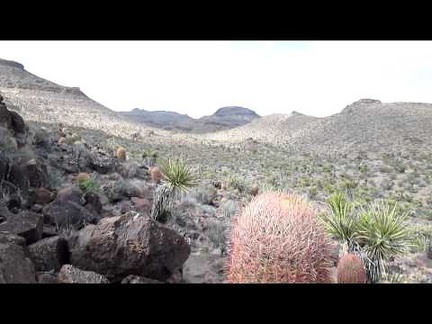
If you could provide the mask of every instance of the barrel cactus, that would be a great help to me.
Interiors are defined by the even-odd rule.
[[[121,161],[125,161],[126,159],[126,149],[123,147],[118,147],[116,154],[118,160]]]
[[[367,277],[366,270],[363,263],[361,259],[358,255],[351,253],[347,253],[342,256],[339,261],[337,268],[337,279],[338,283],[367,283]]]
[[[232,230],[227,267],[227,282],[232,283],[314,283],[331,282],[332,254],[332,247],[331,240],[318,218],[316,209],[307,201],[296,195],[274,192],[266,192],[255,197],[235,219],[234,225]]]

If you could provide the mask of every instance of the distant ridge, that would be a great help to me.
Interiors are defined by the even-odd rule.
[[[195,119],[186,115],[170,111],[150,111],[136,108],[128,112],[121,112],[122,115],[131,120],[137,121],[153,127],[158,127],[166,130],[170,130],[182,132],[197,133],[206,133],[230,129],[247,124],[256,119],[260,119],[260,116],[250,109],[236,106],[219,108],[213,115],[207,116],[197,119]]]

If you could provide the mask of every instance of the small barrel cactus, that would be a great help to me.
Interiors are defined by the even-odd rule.
[[[347,253],[342,256],[339,261],[337,268],[337,283],[367,283],[367,277],[366,270],[363,263],[361,259],[358,255],[351,253]]]
[[[89,181],[91,178],[89,174],[84,172],[81,172],[83,173],[79,173],[76,177],[76,180],[79,184],[85,182],[85,181]]]
[[[126,159],[126,149],[123,147],[119,147],[117,150],[116,155],[118,160],[121,161],[125,161]]]
[[[153,182],[157,184],[158,183],[160,182],[163,176],[161,171],[159,167],[157,166],[153,167],[152,167],[150,172],[151,174],[151,178]]]
[[[332,254],[331,240],[317,217],[317,212],[310,203],[296,195],[273,192],[266,192],[255,197],[243,210],[241,214],[236,217],[231,236],[227,269],[227,282],[232,283],[316,283],[331,282]]]

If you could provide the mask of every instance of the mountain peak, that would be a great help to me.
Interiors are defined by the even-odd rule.
[[[361,99],[345,107],[342,111],[342,113],[353,113],[357,108],[380,104],[382,104],[383,103],[379,100],[366,98],[365,99]]]
[[[221,117],[238,115],[247,116],[258,116],[254,111],[247,108],[236,106],[227,106],[225,107],[219,108],[214,114],[214,116]]]
[[[24,66],[20,63],[13,61],[8,60],[0,59],[0,65],[12,67],[17,68],[21,70],[24,70]]]

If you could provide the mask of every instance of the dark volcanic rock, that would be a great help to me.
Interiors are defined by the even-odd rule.
[[[103,207],[99,196],[95,193],[91,192],[87,192],[84,196],[84,200],[86,201],[85,207],[91,211],[91,212],[94,211],[98,214],[100,215],[102,213],[102,209]]]
[[[45,223],[64,228],[74,227],[74,228],[78,229],[88,224],[96,224],[100,217],[97,215],[92,213],[84,207],[74,202],[62,202],[57,200],[46,206],[43,210],[44,218]]]
[[[0,233],[0,283],[36,283],[36,275],[34,266],[30,259],[26,257],[24,247],[14,243],[16,242],[20,242],[20,238],[9,234]]]
[[[46,205],[53,201],[55,198],[55,194],[49,190],[45,188],[35,188],[37,189],[33,189],[29,190],[28,197],[28,203],[30,206],[35,204],[42,205]]]
[[[10,215],[4,222],[0,224],[0,231],[5,231],[21,236],[26,239],[27,244],[31,244],[38,241],[42,238],[43,226],[43,219],[42,215],[38,214],[28,211],[23,211],[16,215]]]
[[[74,186],[69,186],[64,188],[63,188],[58,191],[57,196],[54,202],[57,203],[63,203],[68,202],[75,203],[81,205],[83,205],[85,202],[82,192],[78,187]]]
[[[146,217],[127,215],[117,217],[105,218],[100,221],[98,225],[90,225],[79,231],[73,240],[69,241],[71,253],[71,264],[83,269],[97,272],[104,275],[112,281],[119,282],[128,275],[135,275],[163,281],[169,278],[176,270],[180,269],[190,254],[190,247],[182,236],[171,230]]]
[[[55,237],[46,238],[28,246],[29,255],[33,262],[37,271],[49,271],[53,270],[58,271],[63,264],[69,263],[69,252],[67,242],[64,238],[61,238],[57,236],[53,236]]]
[[[75,267],[69,264],[63,265],[57,277],[58,277],[59,282],[64,283],[109,283],[108,279],[102,275],[99,274],[92,271],[85,271]]]

